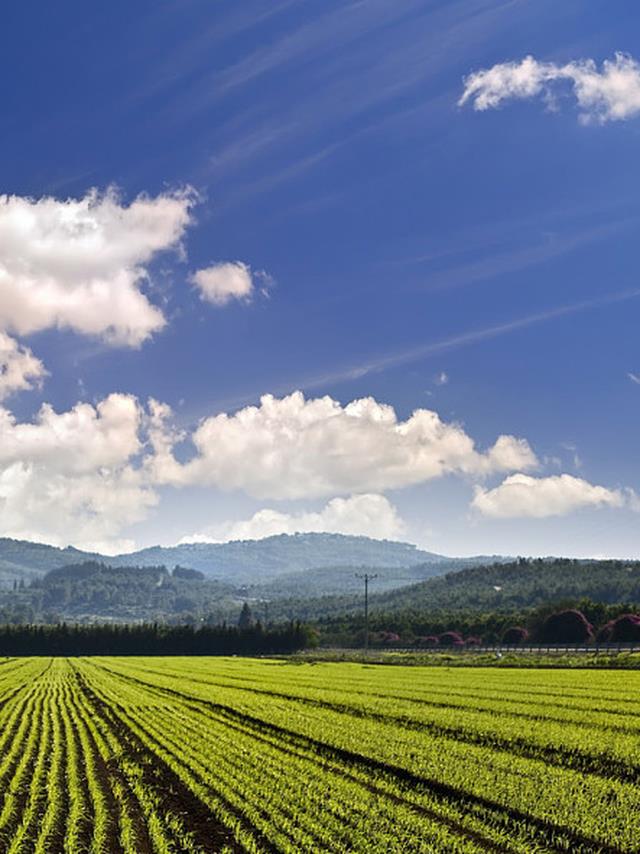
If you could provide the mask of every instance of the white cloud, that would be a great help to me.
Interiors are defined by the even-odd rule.
[[[92,190],[82,198],[61,200],[49,197],[38,199],[16,196],[0,195],[0,328],[21,335],[55,327],[71,329],[81,334],[99,336],[115,345],[137,346],[166,324],[162,312],[148,300],[140,288],[148,278],[148,264],[159,252],[180,248],[180,241],[191,220],[191,211],[195,198],[192,190],[162,194],[154,198],[142,195],[126,206],[111,188],[104,195]]]
[[[0,330],[0,401],[16,391],[24,390],[39,386],[47,374],[41,361],[35,357],[29,348],[20,346],[17,341]]]
[[[238,540],[260,539],[278,534],[289,534],[309,532],[321,532],[368,536],[377,539],[398,539],[405,532],[405,526],[393,504],[384,496],[377,494],[365,494],[342,498],[333,498],[320,511],[289,514],[270,509],[263,509],[255,513],[250,519],[214,526],[207,531],[182,538],[181,543],[194,542],[216,542]]]
[[[202,299],[217,306],[223,306],[234,300],[248,302],[253,298],[255,291],[255,285],[251,269],[247,264],[237,261],[218,263],[197,271],[191,275],[191,280],[199,290]]]
[[[612,490],[602,486],[594,485],[582,479],[567,474],[538,478],[518,473],[508,477],[496,488],[489,490],[477,487],[471,506],[485,516],[504,518],[526,517],[543,518],[554,516],[562,516],[584,507],[617,507],[632,506],[634,495],[631,491]]]
[[[259,537],[278,532],[323,530],[393,538],[402,533],[402,520],[382,492],[450,474],[480,478],[488,474],[534,467],[537,461],[526,441],[501,435],[487,451],[480,451],[459,424],[444,423],[434,411],[418,410],[405,421],[398,421],[393,408],[369,398],[343,405],[328,397],[306,400],[299,391],[281,400],[266,395],[259,406],[207,418],[192,432],[173,429],[171,408],[152,399],[145,409],[132,395],[113,394],[94,405],[82,401],[64,413],[44,404],[33,421],[20,422],[6,407],[0,406],[0,535],[103,550],[130,550],[133,544],[121,536],[126,527],[143,519],[159,499],[158,490],[162,484],[237,489],[257,497],[270,499],[331,497],[324,509],[288,514],[265,508],[249,519],[201,533],[217,539]],[[193,454],[185,463],[175,458],[176,444],[191,442]]]
[[[549,62],[540,62],[530,55],[519,62],[506,62],[473,73],[464,80],[464,91],[459,101],[460,106],[470,101],[475,109],[480,111],[498,107],[507,100],[526,99],[542,96],[550,106],[555,106],[559,91],[558,84],[570,82],[583,121],[596,121],[601,123],[632,118],[640,113],[640,64],[633,58],[622,53],[616,53],[613,59],[604,61],[600,71],[593,59],[575,61],[562,65]]]
[[[449,377],[446,372],[442,371],[435,377],[434,381],[435,385],[439,386],[443,386],[449,383]]]
[[[632,372],[628,372],[627,375],[631,382],[635,384],[640,385],[640,374]]]
[[[459,424],[443,422],[435,411],[418,409],[405,421],[399,421],[393,408],[370,398],[355,400],[345,406],[329,397],[306,400],[300,391],[281,399],[265,394],[259,407],[249,406],[231,415],[225,413],[204,419],[191,437],[197,454],[188,462],[181,465],[174,459],[159,420],[154,427],[154,441],[160,452],[153,463],[155,477],[159,482],[216,486],[223,489],[240,489],[257,498],[293,499],[366,492],[378,492],[419,483],[448,474],[480,476],[494,472],[530,469],[538,462],[527,442],[512,436],[500,436],[491,448],[482,453]]]
[[[141,435],[146,417],[134,397],[113,393],[96,406],[81,402],[67,412],[57,413],[48,405],[44,405],[33,422],[19,423],[6,408],[0,407],[0,535],[65,545],[70,542],[81,547],[124,551],[132,544],[120,538],[120,532],[125,526],[142,519],[157,499],[142,468],[134,463],[142,450]]]

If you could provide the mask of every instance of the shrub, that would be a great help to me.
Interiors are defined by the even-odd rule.
[[[426,647],[433,647],[439,645],[439,640],[438,636],[434,635],[428,635],[426,636],[420,636],[416,637],[415,642],[415,646]]]
[[[441,646],[454,647],[463,646],[464,642],[462,636],[458,632],[452,631],[443,632],[439,637],[439,642]]]
[[[541,641],[548,643],[560,643],[564,644],[588,642],[593,639],[593,628],[582,612],[574,609],[568,609],[549,616],[543,625],[541,632]]]
[[[611,641],[611,638],[613,630],[614,621],[612,620],[601,626],[596,635],[597,641],[606,643]]]
[[[519,626],[512,626],[505,631],[502,638],[502,643],[506,645],[518,645],[524,643],[528,640],[529,634],[528,630],[526,628]]]
[[[379,637],[380,641],[385,644],[395,644],[401,641],[400,636],[396,633],[389,631],[381,631]]]
[[[482,646],[482,638],[475,636],[471,636],[466,638],[465,643],[468,646]]]
[[[640,641],[640,614],[625,614],[613,621],[611,628],[610,640],[615,643]]]

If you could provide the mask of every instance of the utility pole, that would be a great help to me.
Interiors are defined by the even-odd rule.
[[[365,626],[365,640],[364,645],[365,655],[368,651],[369,641],[369,625],[368,602],[368,583],[378,577],[377,574],[370,574],[366,573],[362,574],[356,573],[356,577],[364,580],[364,604]]]

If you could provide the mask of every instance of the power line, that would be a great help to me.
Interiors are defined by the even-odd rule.
[[[355,577],[364,580],[364,603],[365,625],[365,630],[364,649],[366,654],[368,652],[369,640],[369,622],[368,599],[368,588],[369,582],[377,578],[377,574],[364,573],[364,574],[355,573]]]

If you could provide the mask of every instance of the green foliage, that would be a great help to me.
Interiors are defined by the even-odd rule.
[[[496,669],[459,667],[381,667],[352,663],[302,663],[271,659],[120,657],[51,658],[0,659],[0,850],[10,852],[108,852],[172,854],[344,851],[365,854],[412,851],[448,851],[464,854],[500,851],[632,852],[640,849],[639,723],[634,712],[640,687],[640,672]]]
[[[558,638],[545,638],[542,630],[547,619],[558,611],[575,608],[584,614],[587,620],[597,628],[632,610],[629,603],[606,605],[585,599],[555,603],[547,603],[539,607],[515,611],[439,610],[430,611],[414,610],[375,612],[370,615],[370,627],[374,639],[379,632],[393,632],[400,635],[400,646],[420,645],[420,639],[450,631],[458,632],[463,638],[480,637],[485,644],[501,644],[508,628],[519,626],[526,629],[531,643],[561,642]],[[364,626],[364,618],[360,608],[360,612],[318,620],[316,624],[320,632],[321,643],[346,648],[361,645]]]

